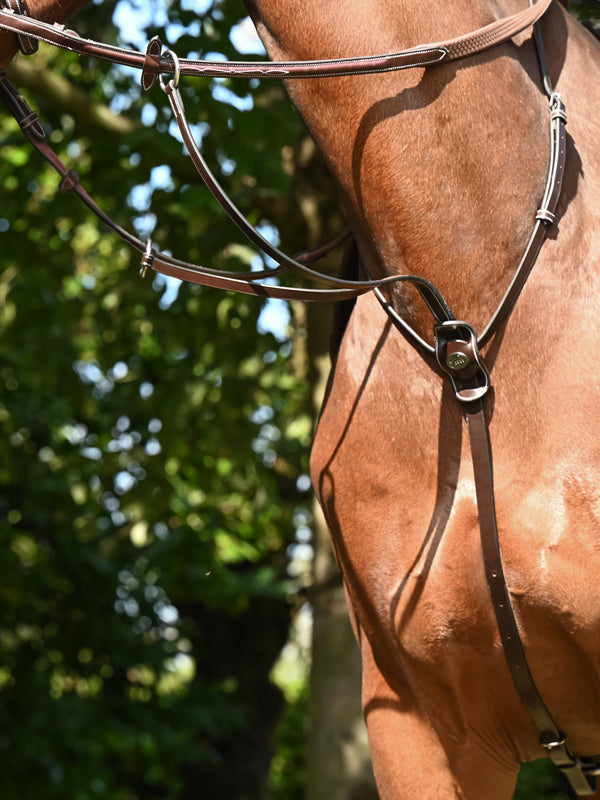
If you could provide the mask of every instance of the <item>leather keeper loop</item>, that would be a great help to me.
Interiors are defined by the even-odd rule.
[[[536,214],[536,219],[541,221],[547,225],[552,225],[555,221],[556,215],[547,209],[539,209]]]
[[[153,239],[149,238],[146,245],[146,249],[141,259],[139,273],[139,277],[144,278],[148,269],[148,268],[152,268],[155,257],[155,250],[153,246],[152,240]]]
[[[152,87],[159,76],[160,72],[160,59],[162,51],[162,43],[159,37],[155,36],[149,41],[146,52],[144,63],[142,69],[141,84],[143,89],[147,91]]]
[[[38,116],[36,112],[32,111],[20,121],[20,127],[24,130],[32,129],[39,138],[45,138],[45,133],[42,127]]]
[[[79,185],[79,177],[78,173],[74,170],[70,170],[62,179],[59,184],[59,191],[67,191],[72,190],[75,186]]]

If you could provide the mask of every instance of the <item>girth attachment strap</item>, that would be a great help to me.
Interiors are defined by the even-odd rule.
[[[598,789],[597,765],[584,762],[570,750],[565,737],[556,726],[537,688],[529,667],[515,617],[504,573],[499,544],[494,495],[492,451],[484,405],[485,397],[491,385],[489,371],[479,351],[476,333],[470,325],[461,321],[452,320],[435,325],[435,356],[440,368],[450,377],[457,400],[461,403],[468,427],[476,493],[483,561],[495,615],[505,656],[514,684],[525,707],[537,727],[541,744],[554,764],[564,773],[577,796],[593,796]]]

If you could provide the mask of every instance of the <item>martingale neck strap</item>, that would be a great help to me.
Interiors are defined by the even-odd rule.
[[[240,212],[209,169],[196,144],[187,121],[178,85],[181,74],[215,74],[209,70],[232,70],[231,75],[250,77],[251,62],[220,63],[180,61],[172,51],[164,51],[157,36],[150,42],[144,55],[82,39],[73,32],[31,20],[25,16],[25,6],[19,6],[19,11],[0,12],[0,25],[21,35],[44,32],[40,38],[58,46],[142,68],[142,86],[149,90],[158,76],[195,167],[213,195],[244,234],[277,263],[275,267],[247,273],[231,273],[190,263],[156,250],[151,240],[144,242],[125,230],[104,213],[80,184],[76,171],[67,168],[50,146],[37,116],[9,82],[5,72],[0,73],[0,97],[15,116],[27,138],[61,176],[61,190],[72,190],[105,224],[142,255],[142,275],[149,268],[186,281],[237,292],[275,298],[309,301],[336,301],[354,298],[366,292],[399,282],[411,283],[421,294],[438,322],[454,317],[436,286],[425,279],[415,275],[395,275],[376,280],[344,280],[321,273],[307,266],[333,248],[335,243],[291,258],[270,243]],[[271,73],[269,77],[296,77],[359,74],[428,65],[420,58],[414,61],[413,54],[442,48],[445,54],[442,60],[463,58],[504,41],[536,20],[547,10],[550,0],[539,0],[523,12],[442,44],[404,51],[402,65],[395,58],[399,55],[285,64],[260,65],[260,69],[280,70],[279,74]],[[314,288],[279,286],[277,280],[287,270],[322,284]],[[175,77],[167,82],[163,80],[163,72]],[[411,54],[409,60],[403,59],[406,52]],[[431,65],[441,62],[436,58]]]
[[[390,314],[396,313],[386,303],[380,291],[386,285],[403,282],[416,286],[438,322],[453,319],[454,315],[437,288],[424,278],[412,275],[395,275],[376,280],[345,280],[321,273],[308,266],[333,248],[345,235],[323,248],[301,254],[292,258],[270,243],[242,214],[211,172],[196,144],[189,125],[178,86],[185,64],[170,49],[164,52],[160,40],[156,37],[150,41],[142,62],[142,86],[149,90],[158,75],[161,87],[169,99],[177,125],[196,169],[211,192],[240,230],[256,245],[276,262],[276,267],[245,273],[232,273],[193,264],[158,251],[150,240],[144,242],[127,231],[106,215],[80,184],[76,171],[67,168],[50,146],[37,116],[12,86],[4,72],[0,74],[0,97],[17,119],[24,133],[32,144],[61,175],[61,190],[72,190],[105,224],[142,255],[142,275],[150,267],[156,271],[183,280],[207,286],[266,297],[310,301],[336,301],[350,299],[374,289]],[[537,2],[524,12],[468,35],[451,40],[453,57],[463,57],[497,43],[513,33],[516,28],[544,13],[549,3]],[[497,326],[508,314],[537,256],[552,217],[548,214],[538,220],[530,244],[515,277],[512,290],[502,303],[482,337],[482,342],[494,332]],[[279,286],[278,279],[286,270],[322,284],[314,288]],[[402,320],[398,320],[416,343],[432,351],[431,347]],[[166,83],[162,76],[162,68],[175,77]],[[359,60],[343,64],[354,71]],[[378,71],[398,68],[389,65],[385,67],[377,66]],[[27,18],[19,16],[19,23]]]
[[[458,60],[486,50],[508,40],[538,21],[547,10],[553,0],[536,0],[527,9],[478,29],[444,42],[428,44],[393,53],[355,58],[344,58],[291,62],[231,62],[217,63],[213,61],[182,59],[180,65],[181,75],[212,77],[263,78],[289,79],[315,77],[337,77],[385,72]],[[109,45],[80,37],[77,33],[60,24],[51,24],[32,19],[24,11],[16,10],[10,9],[0,11],[0,28],[11,31],[17,35],[40,40],[58,47],[138,69],[148,68],[146,54],[130,49]],[[160,56],[153,66],[155,74],[174,74],[174,65],[170,59]]]
[[[465,322],[450,320],[435,326],[435,356],[439,369],[449,377],[467,424],[474,476],[483,563],[504,655],[515,687],[525,708],[537,728],[540,744],[554,764],[563,772],[576,796],[591,796],[597,793],[600,762],[595,759],[581,759],[568,745],[566,735],[559,730],[539,691],[529,666],[505,575],[500,546],[495,501],[492,449],[485,406],[486,397],[491,385],[490,373],[479,350],[508,317],[536,260],[547,230],[554,222],[564,174],[566,145],[565,138],[566,112],[560,97],[552,88],[541,33],[536,29],[536,43],[544,88],[550,99],[551,140],[550,167],[544,198],[536,216],[536,224],[525,254],[507,291],[492,319],[481,336],[477,337],[473,328]]]
[[[376,281],[355,281],[338,279],[311,269],[305,265],[321,258],[348,237],[349,233],[345,232],[328,245],[299,255],[297,259],[292,259],[267,241],[243,216],[224,192],[216,197],[224,207],[236,212],[231,217],[242,230],[249,234],[254,231],[250,238],[279,262],[275,267],[244,273],[234,273],[205,267],[181,260],[155,249],[151,240],[143,241],[123,228],[105,213],[81,185],[76,171],[67,167],[49,144],[38,116],[11,84],[5,71],[0,70],[0,99],[15,117],[27,139],[61,177],[59,187],[61,191],[71,191],[110,229],[142,255],[141,275],[149,268],[176,278],[210,287],[263,297],[314,302],[340,301],[354,298],[379,286],[401,281],[414,283],[439,318],[453,316],[435,286],[425,279],[410,275],[392,276]],[[293,270],[329,286],[313,288],[277,285],[267,282],[289,270]],[[208,183],[212,175],[206,166]],[[197,164],[202,167],[203,159]]]

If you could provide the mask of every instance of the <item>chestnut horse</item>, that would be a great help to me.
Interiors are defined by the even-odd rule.
[[[328,520],[363,661],[363,703],[381,800],[510,800],[520,764],[548,754],[514,684],[501,643],[482,560],[473,470],[463,410],[427,350],[415,346],[371,292],[357,298],[340,346],[312,452],[312,478]],[[579,757],[600,760],[600,582],[600,498],[598,460],[600,387],[594,357],[599,332],[600,178],[600,46],[554,2],[541,21],[552,81],[566,102],[569,115],[566,176],[555,226],[513,311],[484,350],[495,388],[485,403],[494,453],[495,496],[502,560],[518,628],[537,687],[557,726]],[[549,159],[548,104],[529,31],[484,53],[437,67],[376,75],[289,82],[289,92],[340,184],[365,273],[376,278],[403,273],[422,276],[437,286],[457,315],[481,332],[498,305],[524,252],[544,188]],[[376,54],[452,38],[523,10],[524,0],[344,0],[246,0],[248,8],[271,59],[289,61]],[[426,340],[431,342],[431,315],[411,289],[396,288],[387,292],[387,303]],[[86,3],[30,2],[32,13],[54,18]]]
[[[22,0],[9,0],[9,7],[13,4],[17,7],[21,6],[37,19],[48,22],[63,22],[69,17],[88,4],[91,0],[30,0],[24,4]],[[0,69],[6,67],[19,49],[18,42],[14,35],[4,30],[0,30]],[[5,0],[0,3],[2,9],[6,4]]]
[[[363,704],[381,800],[509,799],[521,763],[547,755],[507,669],[483,569],[472,465],[460,406],[431,359],[408,342],[370,293],[357,299],[338,354],[312,452],[312,477],[332,535],[363,660]],[[502,559],[515,614],[534,680],[557,725],[580,757],[600,754],[600,580],[599,383],[593,345],[600,337],[600,46],[555,3],[541,21],[553,82],[569,108],[567,169],[557,228],[546,245],[510,318],[486,350],[495,394],[487,409],[494,454],[496,504]],[[482,331],[502,298],[525,248],[544,187],[548,162],[547,103],[530,34],[456,64],[379,76],[290,83],[289,92],[341,186],[364,266],[372,277],[404,272],[424,276],[438,286],[457,316]],[[273,60],[312,59],[384,52],[450,38],[524,9],[522,0],[379,0],[324,3],[320,0],[254,0],[250,12]],[[389,294],[390,303],[430,341],[432,315],[411,292],[401,289]]]

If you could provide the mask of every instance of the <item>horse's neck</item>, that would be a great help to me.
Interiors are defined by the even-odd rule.
[[[365,261],[373,274],[406,272],[427,277],[441,288],[458,317],[475,308],[474,324],[481,327],[492,312],[524,248],[543,189],[548,158],[548,115],[533,47],[529,41],[523,48],[509,43],[480,56],[427,71],[413,70],[385,75],[291,83],[289,91],[341,185]],[[525,0],[435,2],[375,0],[337,3],[320,0],[258,0],[254,9],[259,30],[272,59],[292,59],[375,54],[451,38],[523,9]]]
[[[57,21],[60,22],[65,20],[90,3],[92,0],[28,0],[28,7],[30,15],[38,19],[51,22]]]
[[[63,22],[69,17],[88,4],[92,0],[28,0],[27,5],[29,15],[37,19],[47,22]],[[16,38],[12,33],[0,32],[0,68],[5,68],[17,52]],[[0,3],[1,8],[4,3]]]

